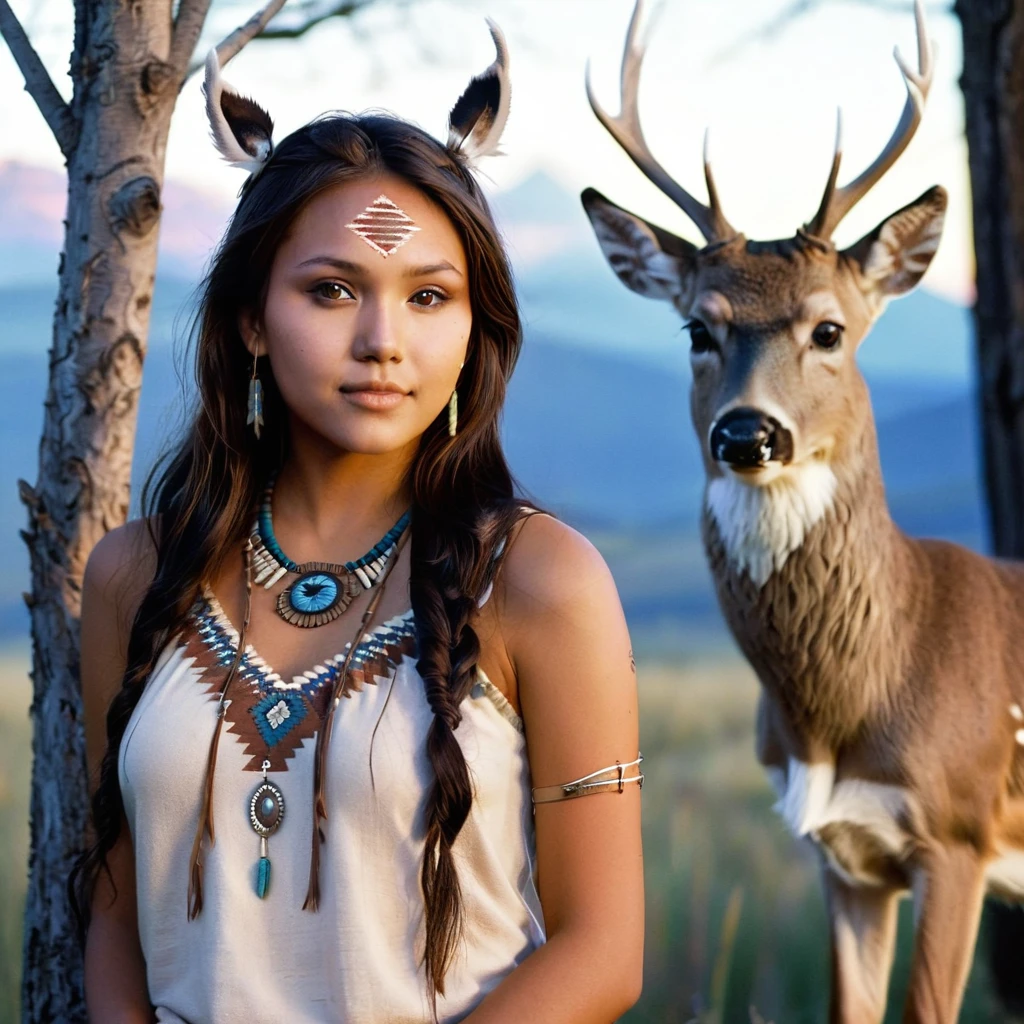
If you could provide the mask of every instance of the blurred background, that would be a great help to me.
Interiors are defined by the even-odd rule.
[[[515,266],[527,335],[505,414],[505,440],[513,468],[527,493],[591,537],[612,566],[628,617],[639,668],[646,784],[644,806],[648,897],[647,971],[643,998],[625,1021],[821,1021],[827,1006],[827,926],[812,856],[790,839],[772,813],[772,796],[752,753],[757,683],[727,634],[714,599],[696,528],[703,477],[688,416],[688,349],[672,310],[629,293],[605,266],[578,201],[579,190],[591,185],[636,212],[694,240],[697,230],[632,165],[593,118],[582,87],[588,58],[601,101],[616,109],[618,64],[632,3],[628,0],[373,0],[350,17],[332,19],[298,39],[253,42],[227,67],[226,80],[270,109],[278,139],[325,109],[389,108],[443,138],[448,110],[467,81],[494,58],[483,16],[494,17],[509,37],[514,99],[502,157],[486,165],[489,192]],[[906,95],[890,49],[915,54],[913,18],[904,0],[669,0],[654,11],[641,95],[645,133],[660,161],[699,196],[702,130],[710,124],[713,161],[726,215],[751,238],[787,237],[815,212],[830,164],[836,106],[845,113],[845,180],[873,159],[895,126]],[[893,515],[906,530],[986,548],[969,312],[973,296],[969,188],[960,90],[960,29],[947,4],[929,5],[930,31],[938,46],[937,76],[925,121],[904,158],[843,224],[836,241],[850,243],[935,182],[948,187],[951,205],[942,247],[921,289],[892,305],[860,351],[878,419],[883,468]],[[66,188],[62,159],[6,48],[0,44],[0,83],[6,106],[0,147],[0,839],[0,1022],[17,1020],[30,764],[28,616],[21,598],[29,583],[15,479],[35,480]],[[226,224],[242,177],[219,161],[210,145],[196,76],[182,93],[170,132],[159,266],[133,473],[133,488],[180,421],[186,323],[203,265]],[[63,86],[74,24],[65,0],[11,2],[59,87]],[[962,1021],[999,1020],[981,954],[977,955]],[[215,0],[203,40],[210,46],[248,16],[256,3]],[[909,953],[907,908],[887,1020],[897,1020]]]

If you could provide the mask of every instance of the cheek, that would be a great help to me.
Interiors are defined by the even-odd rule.
[[[702,373],[694,372],[693,382],[690,392],[690,408],[691,420],[698,440],[702,448],[709,432],[713,413],[713,377],[706,368]]]
[[[280,294],[270,293],[263,316],[268,349],[276,373],[280,371],[286,375],[300,374],[305,370],[319,370],[331,362],[336,364],[338,355],[346,348],[346,318],[337,314],[328,317],[325,312],[315,308],[305,294],[288,292]]]
[[[722,375],[722,366],[720,360],[711,355],[691,359],[692,382],[690,394],[691,412],[696,428],[708,427],[718,404],[720,386]]]
[[[420,317],[424,322],[416,325],[415,343],[409,346],[409,356],[415,362],[421,390],[425,393],[437,390],[445,392],[446,401],[458,378],[460,366],[465,360],[472,323],[470,310],[454,309]]]

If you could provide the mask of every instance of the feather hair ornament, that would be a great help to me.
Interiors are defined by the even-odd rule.
[[[273,152],[273,122],[266,110],[252,100],[237,93],[222,79],[217,51],[213,48],[206,59],[204,91],[212,138],[218,151],[227,162],[247,171],[254,176],[263,168]]]
[[[488,17],[487,22],[496,50],[496,59],[485,71],[473,78],[450,112],[447,147],[462,156],[471,167],[481,158],[499,154],[498,146],[509,114],[511,91],[508,50],[504,36],[497,24]]]

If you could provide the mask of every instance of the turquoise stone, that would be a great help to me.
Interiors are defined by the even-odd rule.
[[[265,898],[269,887],[271,862],[268,857],[261,857],[259,862],[258,869],[256,892],[260,899]]]
[[[295,611],[305,614],[311,614],[327,610],[337,602],[341,593],[341,586],[338,578],[328,572],[309,572],[294,583],[289,592],[289,602]]]

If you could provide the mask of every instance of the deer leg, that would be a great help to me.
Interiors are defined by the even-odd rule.
[[[976,851],[964,843],[928,851],[914,879],[915,936],[909,992],[903,1018],[904,1024],[955,1024],[972,959],[984,895],[984,867]]]
[[[889,887],[850,886],[826,866],[823,873],[831,935],[831,965],[830,1024],[879,1024],[883,1019],[894,952],[899,891]]]

